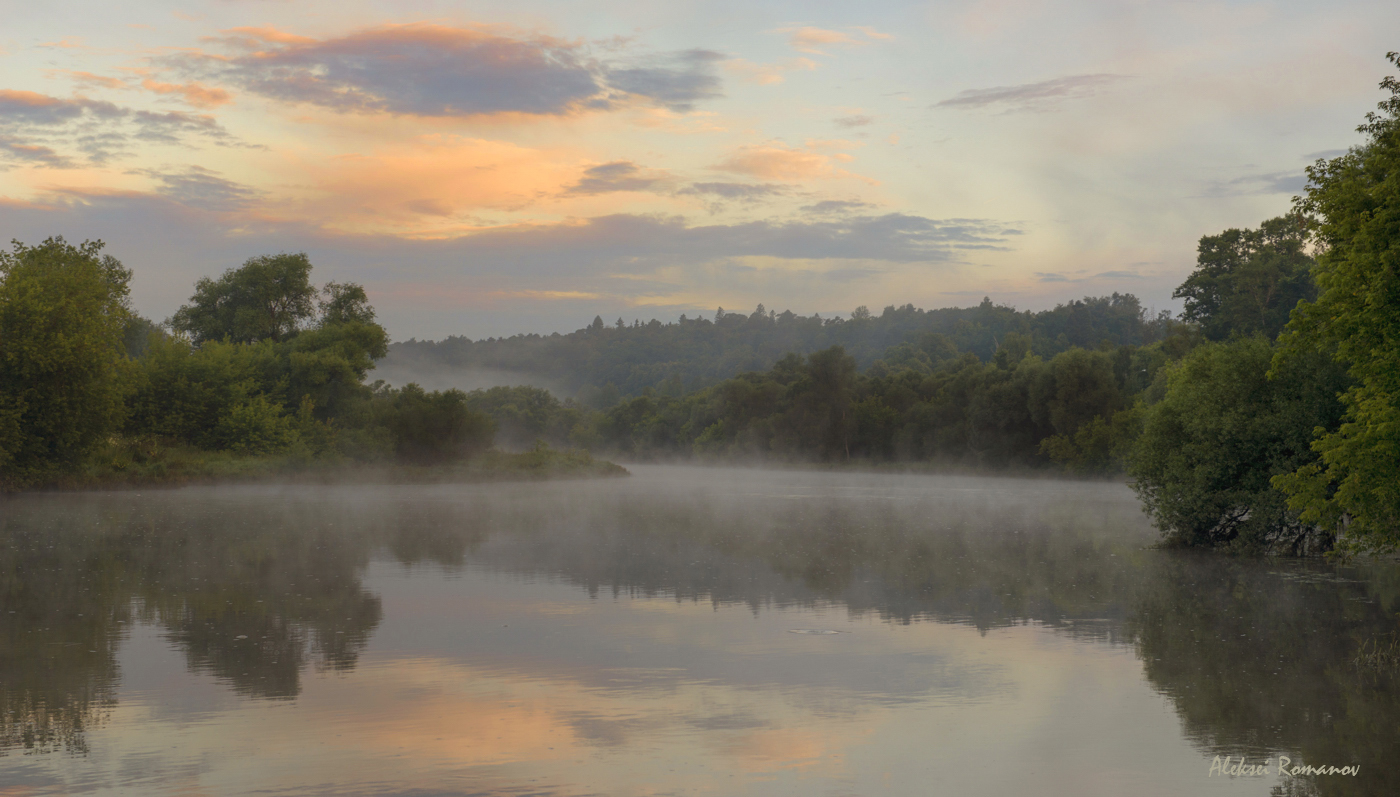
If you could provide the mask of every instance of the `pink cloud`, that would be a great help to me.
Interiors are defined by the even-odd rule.
[[[142,81],[142,86],[148,90],[158,94],[167,95],[177,95],[188,104],[195,107],[207,109],[226,104],[232,101],[231,95],[225,90],[215,87],[208,87],[195,82],[180,84],[164,83],[149,79]]]

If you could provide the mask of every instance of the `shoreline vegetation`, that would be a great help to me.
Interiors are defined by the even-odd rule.
[[[303,454],[240,454],[228,451],[205,451],[185,446],[138,445],[116,440],[99,450],[83,468],[29,486],[26,492],[54,492],[162,489],[198,485],[281,483],[295,485],[324,484],[429,484],[623,477],[630,475],[626,468],[577,449],[556,450],[542,444],[531,450],[518,452],[488,450],[466,460],[444,464],[379,463],[308,457]]]
[[[909,305],[822,319],[764,309],[677,321],[605,325],[601,317],[576,333],[397,344],[397,362],[422,370],[495,369],[554,380],[572,397],[521,384],[470,391],[367,382],[391,348],[361,285],[332,283],[316,288],[306,254],[266,254],[197,284],[191,300],[160,325],[132,313],[127,296],[131,273],[96,241],[73,246],[60,237],[0,254],[0,492],[60,486],[348,475],[414,479],[620,475],[625,469],[600,459],[930,472],[1128,477],[1167,546],[1292,555],[1375,553],[1400,547],[1400,237],[1400,82],[1389,76],[1380,83],[1389,96],[1359,129],[1365,143],[1307,168],[1308,185],[1290,214],[1200,238],[1196,268],[1176,290],[1184,312],[1150,314],[1131,293],[1087,298],[1036,313],[993,304],[925,311]]]

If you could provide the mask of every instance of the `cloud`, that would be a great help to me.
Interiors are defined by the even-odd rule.
[[[880,32],[869,26],[855,26],[855,29],[861,32],[869,38],[879,40],[892,40],[897,38],[893,35]]]
[[[121,89],[127,88],[126,81],[120,78],[97,75],[89,72],[68,70],[49,70],[47,74],[64,76],[73,81],[80,88]]]
[[[781,83],[785,80],[784,73],[792,71],[804,71],[815,70],[818,64],[811,59],[804,57],[796,57],[781,62],[766,64],[750,62],[739,58],[725,60],[724,69],[739,76],[743,81],[764,85],[771,85]]]
[[[177,95],[188,104],[194,107],[207,109],[216,107],[231,102],[231,97],[228,92],[220,88],[204,86],[196,82],[180,84],[162,83],[147,78],[141,85],[148,90],[158,94],[167,95]]]
[[[471,250],[484,257],[498,257],[509,251],[526,254],[548,271],[558,270],[561,256],[580,264],[603,261],[612,269],[634,270],[659,263],[704,262],[719,258],[763,256],[785,259],[822,260],[882,260],[894,262],[944,262],[954,260],[958,251],[1006,248],[1008,240],[1020,231],[988,220],[965,219],[937,220],[912,215],[894,214],[854,216],[822,221],[756,221],[736,224],[690,225],[685,218],[619,214],[591,218],[583,222],[498,229],[456,239],[450,246]]]
[[[1328,160],[1336,158],[1346,154],[1349,150],[1341,149],[1331,149],[1310,153],[1303,156],[1303,159],[1312,162],[1319,160]]]
[[[862,35],[857,36],[844,32],[807,26],[795,28],[784,28],[780,32],[789,33],[789,45],[800,52],[821,55],[828,54],[821,48],[833,45],[862,45],[874,40],[889,40],[895,37],[877,31],[867,26],[857,26],[853,29]]]
[[[81,99],[62,99],[27,91],[0,90],[0,127],[35,126],[57,126],[76,120],[87,114],[94,116],[110,118],[124,115],[122,109],[109,102]]]
[[[1071,76],[1022,85],[965,90],[951,98],[936,103],[933,107],[975,109],[998,106],[1014,110],[1042,110],[1059,102],[1091,96],[1102,91],[1111,85],[1127,78],[1123,75],[1102,73]]]
[[[800,210],[808,213],[821,215],[828,214],[846,214],[875,206],[871,204],[859,201],[843,200],[824,200],[811,205],[802,206]]]
[[[869,125],[875,120],[872,117],[864,115],[852,115],[834,119],[833,122],[837,126],[849,128],[859,127]]]
[[[238,144],[211,116],[174,112],[162,113],[125,108],[109,102],[83,98],[63,99],[25,91],[0,90],[0,133],[10,145],[3,150],[13,159],[40,160],[54,167],[72,167],[74,162],[54,149],[50,144],[69,146],[85,154],[90,163],[103,163],[123,153],[133,139],[169,144],[181,143],[191,135],[200,136],[222,145]],[[53,156],[27,157],[23,153],[41,153],[46,150]]]
[[[752,184],[728,182],[696,182],[676,193],[683,195],[713,195],[723,199],[753,201],[766,197],[778,195],[786,192],[786,187],[773,184]]]
[[[654,188],[670,179],[663,173],[649,174],[644,172],[635,164],[629,161],[617,161],[585,169],[584,175],[578,182],[565,189],[564,195],[593,195],[624,191],[646,191]]]
[[[151,317],[165,317],[187,298],[193,281],[264,252],[307,251],[323,278],[365,283],[384,322],[395,336],[440,336],[509,325],[513,331],[546,331],[561,323],[558,309],[482,298],[472,319],[462,317],[462,303],[491,292],[554,291],[612,296],[621,304],[675,305],[688,313],[695,296],[709,303],[715,287],[826,302],[818,286],[865,269],[921,278],[952,271],[982,251],[1012,249],[1021,233],[1012,226],[985,219],[938,219],[902,214],[703,225],[681,217],[622,214],[551,223],[493,228],[449,238],[410,239],[390,234],[347,232],[288,220],[278,213],[216,212],[155,193],[65,192],[58,196],[4,204],[6,234],[21,240],[40,240],[58,230],[82,230],[83,236],[108,241],[108,251],[129,264],[140,264],[132,287],[137,310]],[[459,295],[467,298],[436,311],[419,297],[389,300],[391,293],[412,285],[421,286],[421,296]],[[744,281],[725,277],[741,266],[753,271]],[[598,309],[585,305],[574,309],[586,323]]]
[[[778,142],[767,144],[742,146],[710,168],[722,171],[766,179],[791,180],[837,176],[841,174],[833,165],[832,161],[846,159],[805,149],[796,149]]]
[[[655,57],[645,64],[626,67],[606,67],[605,74],[606,84],[613,89],[648,98],[665,107],[677,111],[690,111],[697,101],[721,96],[721,82],[713,71],[714,65],[726,59],[721,54],[705,50],[695,49],[664,56]]]
[[[163,172],[151,169],[135,170],[131,173],[141,174],[152,178],[158,182],[157,194],[186,206],[203,210],[218,211],[240,210],[262,196],[263,192],[220,177],[217,173],[198,166],[191,166],[179,172]]]
[[[187,53],[167,57],[162,63],[193,76],[232,82],[247,91],[284,102],[312,104],[344,112],[382,112],[429,117],[449,117],[511,113],[534,115],[562,115],[584,110],[607,110],[626,104],[633,98],[675,110],[689,110],[697,101],[720,96],[720,83],[712,69],[723,57],[707,50],[690,50],[614,64],[595,60],[580,44],[542,36],[515,39],[481,28],[416,23],[369,28],[338,38],[316,39],[267,28],[236,28],[215,42],[236,51],[231,57]]]
[[[804,27],[790,30],[789,41],[791,46],[801,52],[824,55],[826,53],[819,47],[835,44],[854,44],[858,41],[848,34],[837,31],[828,30],[812,27]]]
[[[1210,182],[1202,195],[1211,197],[1220,197],[1281,194],[1300,195],[1304,193],[1307,183],[1307,174],[1296,171],[1285,171],[1258,175],[1245,176],[1225,181]]]
[[[1143,279],[1143,275],[1136,272],[1124,270],[1111,270],[1087,276],[1070,276],[1059,273],[1033,272],[1033,276],[1041,283],[1081,283],[1104,279],[1118,280],[1131,279]]]
[[[0,152],[9,160],[29,163],[52,168],[74,168],[77,164],[70,159],[45,146],[25,143],[21,141],[0,135]]]

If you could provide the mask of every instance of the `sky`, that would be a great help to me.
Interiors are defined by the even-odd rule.
[[[1179,309],[1170,293],[1193,268],[1198,238],[1286,213],[1305,182],[1304,167],[1359,143],[1355,128],[1380,99],[1386,51],[1400,48],[1400,3],[1347,0],[1335,3],[988,0],[933,2],[442,2],[435,0],[135,0],[128,2],[0,2],[0,237],[35,244],[50,236],[99,240],[131,270],[134,308],[160,322],[191,296],[194,283],[263,254],[307,251],[317,280],[362,283],[393,340],[575,331],[598,315],[630,321],[766,308],[845,315],[858,305],[969,306],[983,298],[1035,311],[1087,295],[1130,292],[1154,309]]]

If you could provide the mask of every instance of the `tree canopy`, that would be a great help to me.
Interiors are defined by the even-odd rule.
[[[194,343],[223,340],[238,343],[250,343],[262,340],[282,341],[296,334],[314,315],[316,292],[310,281],[311,265],[306,253],[257,256],[249,259],[240,268],[230,269],[217,279],[200,278],[190,304],[182,306],[167,322],[172,329],[188,334]]]
[[[1197,268],[1174,292],[1173,296],[1184,300],[1183,319],[1201,324],[1204,335],[1211,340],[1223,340],[1233,333],[1244,334],[1262,333],[1271,340],[1280,334],[1297,302],[1314,298],[1316,291],[1310,272],[1313,260],[1306,252],[1306,219],[1295,215],[1266,220],[1256,229],[1229,229],[1217,235],[1202,237],[1199,242]]]
[[[1348,413],[1339,429],[1325,431],[1312,446],[1322,458],[1274,481],[1291,496],[1291,505],[1308,520],[1342,529],[1347,542],[1362,549],[1400,545],[1400,409],[1400,80],[1389,75],[1379,84],[1389,95],[1358,129],[1366,141],[1338,158],[1322,160],[1308,168],[1309,186],[1297,205],[1314,223],[1313,235],[1321,250],[1313,271],[1320,293],[1316,301],[1301,303],[1290,322],[1280,363],[1309,350],[1329,352],[1348,366],[1355,383],[1343,396]],[[1392,63],[1400,67],[1400,52],[1387,54]]]
[[[113,257],[102,254],[102,241],[87,241],[76,247],[57,236],[33,247],[14,241],[11,252],[0,252],[0,481],[21,485],[80,460],[122,420],[126,352],[125,337],[131,317],[128,302],[129,271]]]

